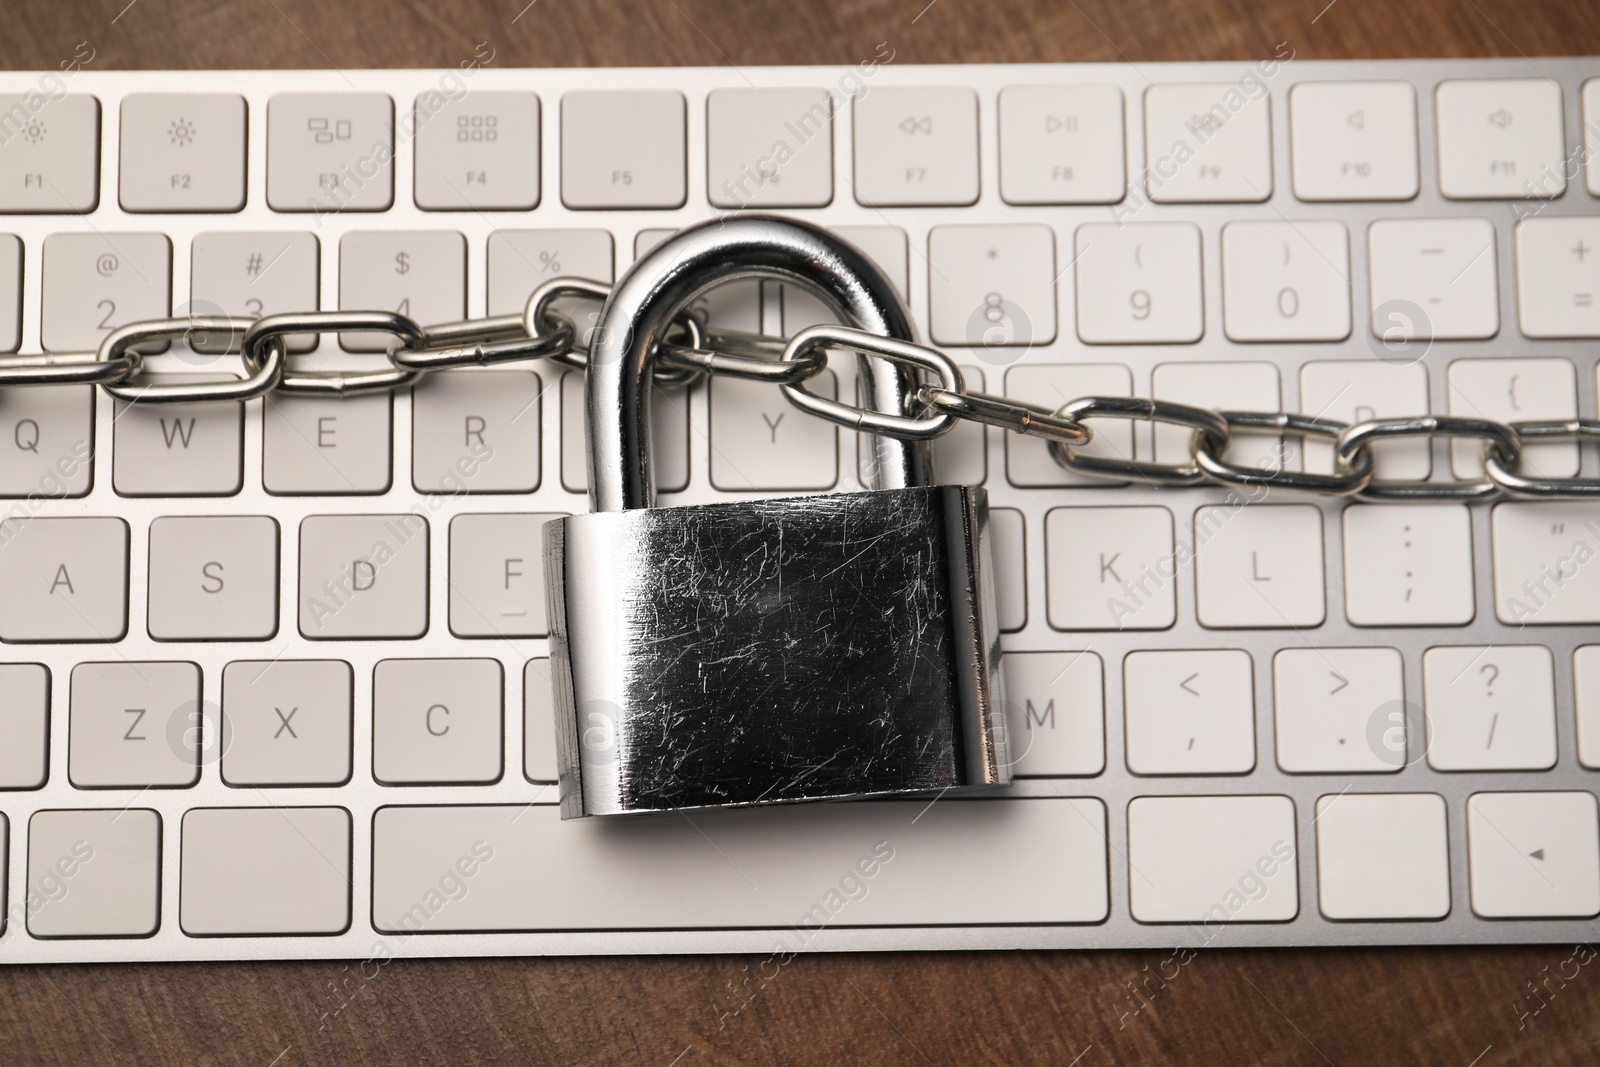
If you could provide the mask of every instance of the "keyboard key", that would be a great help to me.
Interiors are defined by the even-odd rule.
[[[1467,506],[1438,503],[1387,507],[1348,506],[1343,513],[1346,615],[1355,626],[1463,625],[1475,616],[1471,519]]]
[[[426,326],[465,318],[466,311],[466,243],[461,233],[448,231],[418,231],[398,232],[368,231],[347,233],[340,241],[340,307],[344,309],[397,311]],[[398,342],[393,335],[375,332],[355,332],[342,335],[340,345],[351,352],[382,352]]]
[[[1559,219],[1524,219],[1516,228],[1519,323],[1524,336],[1539,338],[1600,338],[1600,218],[1567,218]]]
[[[1190,343],[1199,340],[1204,330],[1200,228],[1188,222],[1162,223],[1096,223],[1079,226],[1076,233],[1076,277],[1079,338],[1087,344]]]
[[[77,788],[190,787],[199,780],[199,745],[203,711],[200,668],[189,662],[83,662],[72,669],[70,683],[69,778]]]
[[[821,804],[782,806],[759,812],[707,811],[692,819],[562,823],[555,805],[380,807],[373,822],[373,923],[379,931],[599,929],[637,925],[644,914],[658,928],[746,928],[784,926],[826,910],[805,872],[838,871],[854,875],[874,890],[849,902],[850,924],[1093,923],[1109,914],[1104,807],[1099,800],[1051,798],[1002,804],[964,800],[887,802],[853,806]],[[441,870],[457,872],[471,890],[437,911],[422,904],[436,889]]]
[[[1322,514],[1314,504],[1291,505],[1223,506],[1199,508],[1195,515],[1196,598],[1199,621],[1208,628],[1297,628],[1321,625],[1325,617]]]
[[[130,93],[123,98],[121,107],[120,170],[119,186],[121,207],[128,212],[233,212],[243,209],[246,197],[245,169],[247,110],[243,96],[224,93]]]
[[[1565,190],[1562,91],[1559,83],[1535,79],[1487,79],[1442,81],[1436,89],[1440,190],[1450,199],[1488,199],[1524,197],[1559,197]]]
[[[545,230],[497,230],[488,239],[488,311],[489,315],[521,314],[530,295],[540,284],[564,276],[584,278],[609,284],[613,279],[613,239],[605,230],[553,229]],[[575,301],[556,301],[554,306],[572,316],[580,330],[587,331],[598,320],[599,304]]]
[[[343,808],[262,808],[203,808],[188,810],[182,821],[180,925],[188,935],[329,935],[343,933],[351,924],[351,815]]]
[[[937,226],[929,234],[930,326],[935,344],[992,347],[1048,344],[1056,338],[1056,309],[1054,236],[1048,225],[973,226]]]
[[[1594,557],[1600,533],[1600,504],[1569,502],[1552,504],[1501,503],[1491,513],[1496,616],[1504,623],[1514,625],[1600,622],[1600,569],[1587,565]]]
[[[23,283],[22,279],[23,245],[17,236],[9,234],[0,234],[0,353],[13,353],[18,351],[21,343]]]
[[[399,515],[311,516],[302,521],[300,533],[299,626],[302,635],[313,640],[368,638],[417,638],[428,629],[428,523],[421,515],[409,513]]]
[[[1368,232],[1372,335],[1393,345],[1407,341],[1479,339],[1492,337],[1499,331],[1499,299],[1494,225],[1485,219],[1389,219],[1372,223]]]
[[[1428,650],[1423,659],[1425,707],[1428,725],[1428,761],[1437,770],[1545,770],[1557,760],[1553,666],[1550,651],[1542,646],[1515,646],[1437,647]]]
[[[1374,82],[1301,82],[1291,89],[1289,97],[1294,195],[1302,201],[1411,200],[1419,191],[1417,111],[1416,91],[1408,81]]]
[[[854,97],[854,196],[863,206],[966,205],[976,202],[979,192],[978,99],[973,89],[956,86],[922,87],[878,87]]]
[[[659,492],[679,492],[689,485],[689,390],[681,387],[655,389],[651,396],[653,448],[656,487]],[[563,371],[560,383],[561,413],[561,482],[569,492],[584,493],[588,487],[583,375]],[[762,402],[774,407],[781,405],[791,413],[793,421],[821,423],[818,419],[801,419],[800,414],[769,389],[760,397]],[[812,380],[811,386],[825,385],[829,375]]]
[[[0,638],[10,642],[51,641],[109,642],[121,640],[127,629],[129,530],[122,518],[57,518],[35,517],[0,522],[0,587],[7,592],[0,599]]]
[[[518,370],[428,375],[413,388],[412,482],[419,492],[532,492],[541,482],[541,401],[545,388],[537,373]]]
[[[1006,686],[1006,725],[1013,772],[1020,776],[1087,776],[1100,774],[1105,768],[1105,719],[1102,660],[1094,652],[1055,652],[1047,653],[1008,653],[1002,658]]]
[[[531,659],[524,668],[524,731],[525,737],[524,772],[529,781],[557,783],[557,764],[554,719],[554,700],[548,658]]]
[[[374,669],[374,777],[386,784],[492,783],[501,777],[503,762],[503,677],[500,662],[492,659],[383,660]]]
[[[28,933],[38,938],[149,937],[159,928],[161,888],[161,816],[151,809],[127,808],[120,810],[47,810],[35,812],[28,824],[28,899],[45,902],[26,910]]]
[[[833,234],[855,245],[889,278],[903,299],[909,299],[909,246],[905,231],[896,226],[841,226],[829,228]],[[810,293],[795,286],[779,285],[782,328],[785,335],[791,336],[810,325],[838,323],[839,318]]]
[[[1600,645],[1586,645],[1575,650],[1573,660],[1578,757],[1581,764],[1590,769],[1600,768]]]
[[[1250,655],[1239,650],[1201,650],[1197,651],[1147,651],[1130,653],[1124,663],[1124,694],[1128,768],[1136,774],[1236,774],[1249,772],[1255,765],[1253,668]]]
[[[1351,423],[1383,418],[1409,417],[1429,411],[1428,372],[1421,362],[1401,364],[1375,360],[1345,360],[1309,362],[1301,368],[1300,409],[1304,414]],[[1377,478],[1421,480],[1427,478],[1431,469],[1430,442],[1424,439],[1400,439],[1375,442],[1372,447]],[[1304,469],[1331,474],[1333,467],[1333,442],[1308,439],[1301,445]]]
[[[1274,699],[1278,766],[1289,773],[1393,773],[1407,763],[1403,670],[1400,652],[1387,648],[1290,648],[1279,651],[1274,658]]]
[[[1128,806],[1130,904],[1133,917],[1143,923],[1288,921],[1298,914],[1297,854],[1294,803],[1285,796],[1136,797]]]
[[[1583,84],[1582,95],[1582,103],[1587,159],[1592,160],[1600,156],[1600,78],[1591,78]],[[1600,168],[1586,166],[1588,189],[1591,195],[1600,197]]]
[[[263,485],[270,494],[373,494],[386,492],[391,484],[392,404],[389,394],[333,398],[267,396],[263,412]]]
[[[1476,793],[1467,800],[1467,826],[1472,910],[1484,918],[1587,917],[1600,912],[1600,821],[1597,817],[1595,796],[1588,791]]]
[[[95,390],[88,386],[43,386],[0,390],[0,497],[80,497],[89,493],[93,467],[93,415]]]
[[[1344,794],[1319,797],[1316,822],[1319,907],[1325,917],[1337,920],[1441,919],[1450,911],[1448,839],[1444,798],[1430,793],[1388,794]]]
[[[763,383],[715,377],[710,384],[710,471],[712,486],[722,490],[828,490],[838,482],[839,472],[838,432],[833,424],[798,412],[784,397]],[[807,383],[813,394],[837,400],[838,383],[833,371],[824,371]]]
[[[575,90],[564,93],[561,103],[561,164],[562,202],[573,209],[629,208],[679,208],[686,202],[686,102],[682,93],[674,90]]]
[[[317,238],[309,232],[273,231],[269,232],[209,232],[196,235],[193,241],[190,312],[199,315],[253,316],[319,310],[320,248]],[[319,344],[316,334],[299,334],[286,337],[290,352],[308,352]],[[230,341],[236,349],[239,339],[219,334],[213,341],[195,341],[194,348],[206,352],[221,351]]]
[[[827,89],[717,89],[707,95],[707,185],[710,202],[719,208],[824,207],[833,197],[832,117],[837,104]]]
[[[42,267],[43,302],[40,327],[42,347],[51,351],[94,351],[112,330],[134,321],[167,318],[170,306],[171,241],[163,234],[54,233],[44,240]]]
[[[228,785],[259,787],[341,785],[351,780],[352,672],[350,665],[340,660],[281,660],[235,661],[225,666],[222,682],[222,716],[225,743],[221,751],[221,773]]]
[[[1024,627],[1027,617],[1026,543],[1024,517],[1020,510],[1009,508],[993,508],[990,512],[990,527],[993,544],[997,618],[1001,632],[1016,632]]]
[[[0,735],[7,739],[6,745],[0,748],[0,789],[36,789],[44,784],[48,776],[48,734],[51,679],[49,670],[41,664],[0,664],[0,729]],[[0,873],[5,865],[0,861]]]
[[[1110,204],[1123,200],[1126,190],[1123,93],[1118,87],[1105,85],[1015,85],[1004,88],[998,98],[1001,195],[1009,204]]]
[[[151,523],[149,558],[149,631],[156,640],[265,640],[277,633],[278,565],[278,524],[266,516],[160,517]]]
[[[1259,96],[1245,96],[1236,82],[1152,85],[1145,91],[1146,186],[1151,200],[1162,203],[1219,202],[1262,202],[1270,196],[1273,189],[1270,97],[1264,86]]]
[[[235,402],[149,405],[117,401],[114,436],[113,484],[119,496],[209,496],[237,494],[242,485],[243,405]],[[164,375],[164,381],[194,381],[217,380],[212,375]]]
[[[416,141],[415,200],[419,209],[448,211],[495,210],[532,210],[540,201],[540,100],[534,93],[515,91],[475,91],[450,99],[431,92],[417,97],[413,107],[417,128]]]
[[[1174,534],[1172,513],[1164,507],[1118,507],[1096,508],[1063,507],[1050,510],[1046,517],[1046,566],[1049,624],[1057,630],[1157,630],[1171,627],[1176,619]]]
[[[66,94],[50,98],[36,91],[26,95],[0,94],[0,114],[6,118],[0,128],[6,135],[0,142],[0,213],[91,213],[99,203],[99,136],[100,106],[97,98],[87,94]]]
[[[1132,376],[1127,366],[1119,364],[1030,364],[1008,368],[1005,373],[1005,395],[1055,409],[1082,396],[1132,396]],[[1007,433],[1004,439],[1008,479],[1014,486],[1031,487],[1071,485],[1111,487],[1124,483],[1069,471],[1057,462],[1042,439]],[[1135,454],[1131,421],[1118,419],[1087,419],[1086,424],[1095,434],[1089,444],[1076,450],[1079,454],[1097,458],[1132,459]]]
[[[548,634],[545,597],[545,576],[541,551],[545,523],[565,516],[558,514],[474,514],[457,516],[450,521],[450,629],[457,637],[541,637]]]
[[[1229,363],[1164,363],[1156,368],[1152,377],[1152,392],[1155,397],[1209,409],[1273,412],[1281,409],[1279,372],[1274,364],[1261,362],[1233,362]],[[1274,435],[1241,435],[1229,453],[1235,462],[1266,468],[1282,468],[1282,439]],[[1157,424],[1154,429],[1154,451],[1157,462],[1179,464],[1190,461],[1193,430],[1170,424]]]
[[[365,92],[335,92],[331,93],[279,93],[269,98],[267,116],[267,202],[273,210],[283,212],[385,211],[394,203],[393,144],[394,104],[389,94]]]
[[[940,484],[983,486],[987,478],[987,433],[985,427],[969,420],[963,420],[953,429],[933,441],[934,479]],[[966,363],[959,366],[968,391],[986,393],[984,372],[979,368]],[[857,450],[860,471],[863,481],[867,481],[871,454],[871,441],[867,435],[857,434]]]
[[[1513,359],[1469,359],[1452,361],[1448,369],[1449,405],[1451,415],[1507,422],[1577,418],[1576,370],[1567,359],[1522,357]],[[1578,472],[1579,452],[1577,443],[1528,443],[1524,448],[1523,472],[1539,477],[1570,477]],[[1457,478],[1470,479],[1483,477],[1481,442],[1458,439],[1451,441],[1452,468]]]
[[[1341,341],[1350,335],[1351,326],[1349,235],[1344,224],[1336,221],[1262,222],[1230,222],[1222,230],[1224,321],[1227,335],[1233,341]]]
[[[709,329],[762,333],[762,281],[734,281],[718,286],[700,295],[690,302],[687,310],[700,321],[701,325]],[[642,257],[677,231],[664,229],[653,229],[640,232],[635,241],[636,259]],[[822,321],[832,321],[830,316]]]

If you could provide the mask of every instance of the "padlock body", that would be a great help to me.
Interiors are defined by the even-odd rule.
[[[545,545],[562,817],[845,798],[1008,784],[1009,777],[985,489],[936,486],[579,515],[546,524]]]

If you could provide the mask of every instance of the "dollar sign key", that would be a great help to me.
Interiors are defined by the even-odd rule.
[[[403,275],[409,272],[410,268],[408,252],[400,251],[395,255],[395,270],[397,274]]]

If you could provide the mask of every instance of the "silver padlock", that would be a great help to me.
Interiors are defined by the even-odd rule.
[[[803,285],[862,330],[911,341],[910,316],[892,286],[859,250],[813,225],[775,217],[743,216],[686,229],[642,259],[614,286],[593,336],[586,387],[590,512],[546,524],[545,547],[562,818],[835,799],[1009,784],[986,490],[928,484],[931,462],[927,445],[874,436],[876,488],[865,492],[655,508],[649,422],[654,352],[680,311],[711,286],[753,276]],[[862,391],[876,410],[903,414],[916,387],[914,375],[883,359],[861,358]]]

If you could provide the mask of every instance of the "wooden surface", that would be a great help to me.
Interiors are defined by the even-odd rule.
[[[728,957],[393,962],[378,970],[339,963],[0,968],[0,1064],[212,1063],[283,1067],[300,1064],[633,1063],[661,1067],[740,1063],[1001,1064],[1441,1064],[1450,1067],[1594,1063],[1600,1043],[1600,966],[1586,966],[1592,950],[1556,946],[1520,949],[1203,952],[1175,973],[1160,952],[801,956],[750,995],[736,992],[759,961]],[[1592,0],[1334,0],[1108,0],[960,0],[762,4],[747,0],[534,1],[516,0],[152,0],[85,2],[15,0],[0,13],[0,68],[52,69],[84,40],[96,48],[95,68],[452,66],[487,40],[500,66],[854,62],[887,40],[900,62],[1240,60],[1267,56],[1284,40],[1303,58],[1600,54],[1600,6]]]

